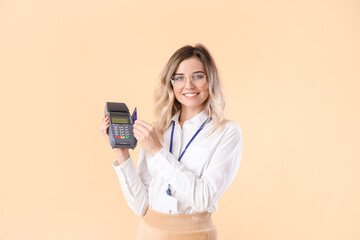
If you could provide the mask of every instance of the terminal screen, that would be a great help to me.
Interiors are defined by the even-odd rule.
[[[130,122],[128,116],[127,118],[117,117],[112,117],[111,119],[112,123],[123,124],[129,124]]]

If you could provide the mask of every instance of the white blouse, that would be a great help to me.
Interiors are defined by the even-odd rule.
[[[172,153],[169,152],[172,124],[166,129],[162,142],[163,147],[154,157],[141,148],[139,153],[138,168],[136,169],[130,156],[126,161],[119,165],[117,161],[113,162],[124,196],[129,206],[138,215],[143,217],[148,207],[159,212],[169,213],[168,209],[161,203],[170,183],[171,187],[171,195],[177,200],[177,212],[170,213],[188,214],[202,212],[216,212],[218,201],[233,180],[239,168],[242,150],[242,139],[241,128],[233,122],[226,122],[224,130],[218,129],[211,134],[214,125],[212,120],[208,121],[203,128],[191,143],[179,163],[178,158],[190,140],[208,117],[204,110],[191,119],[184,122],[182,129],[178,121],[180,110],[171,119],[176,122],[173,137]]]

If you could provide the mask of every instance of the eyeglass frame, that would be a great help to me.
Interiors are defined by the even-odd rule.
[[[175,74],[170,78],[170,82],[173,87],[174,85],[174,81],[176,81],[172,79],[174,76],[179,75],[184,77],[184,86],[186,83],[186,79],[189,78],[190,78],[191,83],[195,85],[196,86],[193,82],[193,79],[192,78],[195,74],[200,73],[204,75],[204,80],[203,84],[202,85],[206,82],[204,81],[207,80],[207,78],[206,74],[201,71],[197,72],[195,72],[190,75],[192,76],[186,76],[182,74]]]

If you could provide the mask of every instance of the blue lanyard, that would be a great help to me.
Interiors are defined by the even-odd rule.
[[[200,127],[188,143],[183,151],[180,156],[178,160],[179,162],[190,144],[195,138],[201,130],[202,130],[209,119],[208,117],[205,121]],[[175,124],[175,120],[173,123],[171,135],[170,148],[169,150],[171,154],[172,152],[173,136]]]
[[[179,162],[190,144],[195,138],[201,130],[202,130],[209,119],[208,117],[203,124],[200,127],[188,143],[183,151],[180,156],[178,160]],[[171,135],[170,145],[170,149],[169,150],[171,154],[172,152],[173,136],[175,125],[175,120],[173,123]],[[166,192],[167,194],[167,195],[171,196],[171,193],[170,184],[168,184],[168,188]]]

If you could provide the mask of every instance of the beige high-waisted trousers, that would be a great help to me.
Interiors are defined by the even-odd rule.
[[[199,240],[217,240],[217,230],[211,219],[211,213],[205,212],[201,213],[189,214],[169,214],[158,212],[149,208],[145,214],[140,221],[138,228],[137,236],[137,240]]]

